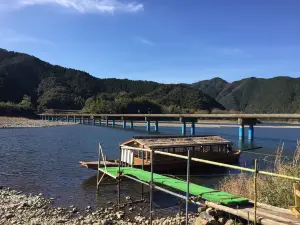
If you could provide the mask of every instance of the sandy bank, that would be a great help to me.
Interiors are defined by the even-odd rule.
[[[53,121],[53,122],[41,120],[36,120],[24,118],[8,117],[0,117],[0,128],[23,128],[42,127],[50,127],[54,126],[69,125],[74,123],[61,122],[57,122]]]

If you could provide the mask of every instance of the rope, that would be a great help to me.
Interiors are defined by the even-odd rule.
[[[258,154],[258,155],[271,156],[276,157],[276,155],[270,154],[268,154],[256,152],[244,151],[245,152],[241,152],[243,153]],[[286,156],[281,156],[279,157],[286,158],[290,158],[292,157]]]

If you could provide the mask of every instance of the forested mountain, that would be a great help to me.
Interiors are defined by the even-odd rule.
[[[231,83],[224,82],[215,82],[220,78],[211,79],[213,80],[201,81],[196,84],[199,89],[213,97],[224,106],[229,109],[252,113],[300,113],[300,78],[282,77],[277,77],[268,79],[256,78],[252,77]]]
[[[221,78],[217,77],[210,80],[206,80],[200,81],[196,83],[193,83],[192,86],[193,87],[197,88],[201,90],[205,93],[209,95],[213,98],[216,98],[219,94],[226,86],[229,83]]]
[[[134,81],[126,79],[99,79],[85,72],[53,65],[29,55],[0,49],[0,114],[7,112],[11,113],[11,108],[15,107],[18,111],[24,111],[24,107],[36,110],[53,109],[82,109],[86,112],[112,112],[133,113],[137,112],[146,113],[150,109],[155,113],[163,112],[170,113],[194,113],[200,110],[225,109],[254,113],[300,113],[300,78],[278,77],[269,79],[249,78],[229,83],[220,78],[214,78],[210,80],[205,80],[189,85],[185,84],[161,84],[149,81]]]
[[[169,85],[164,85],[149,93],[145,95],[146,98],[153,101],[157,101],[160,105],[174,106],[181,107],[185,109],[190,109],[194,112],[198,109],[204,110],[219,109],[225,109],[220,103],[210,97],[209,95],[205,94],[198,89],[197,89],[183,85],[177,85],[171,84]],[[174,110],[168,110],[172,112]]]
[[[58,109],[83,109],[89,112],[106,112],[111,111],[124,113],[138,110],[146,111],[149,107],[153,111],[160,112],[169,108],[167,107],[179,108],[192,111],[203,109],[224,109],[224,107],[209,96],[198,89],[183,85],[166,85],[148,81],[135,81],[124,79],[101,79],[94,77],[87,73],[78,70],[70,69],[59,66],[52,65],[37,58],[29,55],[0,49],[0,102],[11,102],[18,103],[24,101],[35,108],[42,110],[51,108]],[[161,96],[162,89],[167,96]],[[177,99],[183,99],[182,103]],[[11,107],[11,104],[6,106]]]

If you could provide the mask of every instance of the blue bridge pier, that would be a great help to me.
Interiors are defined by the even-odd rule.
[[[157,132],[159,131],[158,122],[156,119],[154,127],[156,133]]]
[[[245,125],[248,125],[248,139],[249,141],[253,141],[254,137],[254,125],[256,125],[258,121],[256,120],[258,119],[244,119],[240,118],[238,119],[239,131],[239,140],[244,140],[245,132],[244,133]]]
[[[134,127],[134,125],[133,120],[130,120],[130,129],[133,129]]]
[[[197,123],[197,119],[195,118],[188,118],[182,117],[180,118],[181,126],[181,133],[184,137],[185,136],[187,132],[186,133],[187,128],[186,130],[187,123],[190,123],[190,133],[191,135],[195,135],[195,131],[196,131],[195,127],[195,123]]]

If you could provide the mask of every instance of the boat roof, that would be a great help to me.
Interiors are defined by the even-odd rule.
[[[215,135],[199,135],[197,136],[134,136],[132,140],[122,143],[125,145],[132,143],[134,141],[147,148],[163,148],[174,147],[195,146],[214,145],[218,145],[231,144],[233,143],[219,136]]]

